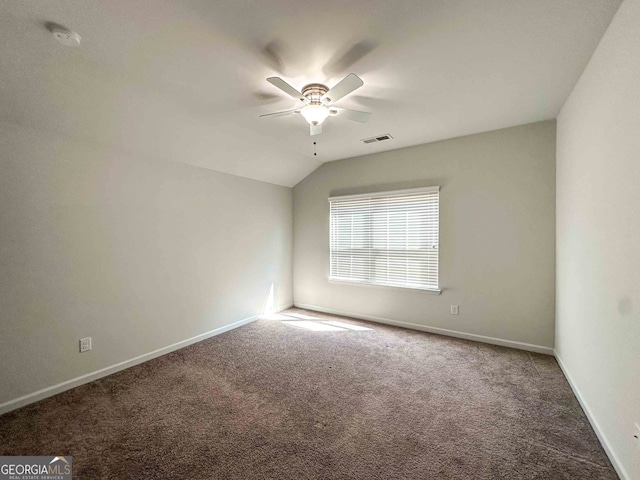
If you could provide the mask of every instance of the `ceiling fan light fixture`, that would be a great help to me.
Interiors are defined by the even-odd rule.
[[[312,105],[314,104],[303,107],[300,111],[301,114],[310,125],[319,125],[323,123],[325,119],[329,116],[329,110],[327,107],[320,105]]]
[[[362,123],[366,123],[371,115],[369,112],[363,112],[342,108],[335,108],[334,103],[363,85],[363,81],[352,72],[330,89],[326,85],[319,83],[308,84],[299,91],[278,77],[268,77],[267,81],[291,97],[303,102],[305,106],[299,109],[290,110],[264,114],[259,117],[271,117],[294,114],[300,114],[310,126],[310,136],[322,134],[322,123],[330,116],[339,115],[344,118]]]

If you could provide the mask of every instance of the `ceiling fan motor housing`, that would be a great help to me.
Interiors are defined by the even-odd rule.
[[[313,105],[322,105],[321,97],[329,91],[328,87],[322,84],[317,83],[313,83],[305,86],[302,90],[303,96]],[[324,103],[329,103],[331,99],[325,99]]]

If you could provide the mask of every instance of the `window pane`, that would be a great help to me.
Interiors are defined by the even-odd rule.
[[[331,236],[330,240],[331,260],[330,270],[332,279],[382,285],[399,286],[411,288],[438,289],[438,236],[439,196],[438,187],[391,193],[330,198]]]

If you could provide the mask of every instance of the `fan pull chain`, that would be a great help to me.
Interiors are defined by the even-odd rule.
[[[314,156],[317,156],[317,152],[316,147],[317,143],[315,140],[313,143]]]

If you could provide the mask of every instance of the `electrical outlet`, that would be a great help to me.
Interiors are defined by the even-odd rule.
[[[87,337],[80,339],[80,353],[86,352],[91,350],[92,348],[92,344],[91,337]]]
[[[457,305],[451,305],[451,315],[458,315],[459,313],[459,306]]]
[[[636,448],[640,450],[640,426],[637,422],[634,426],[635,426],[634,434],[633,435],[636,447]]]

